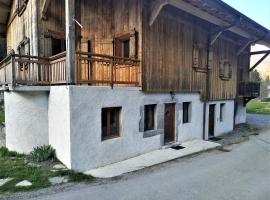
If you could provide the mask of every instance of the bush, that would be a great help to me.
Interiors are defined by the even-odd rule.
[[[34,148],[34,149],[30,154],[32,160],[38,162],[46,161],[50,160],[54,160],[56,157],[56,152],[54,148],[50,145],[45,145],[43,146]]]
[[[0,150],[0,157],[20,157],[24,155],[22,154],[20,154],[14,151],[10,151],[5,147],[1,147]]]

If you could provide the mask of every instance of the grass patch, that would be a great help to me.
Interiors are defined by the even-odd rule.
[[[5,113],[2,111],[0,111],[0,122],[1,124],[5,122]]]
[[[256,99],[255,100],[251,100],[247,105],[247,107],[246,105],[247,111],[248,113],[261,114],[270,114],[270,103],[266,102],[262,102]]]
[[[71,170],[60,170],[56,172],[51,171],[53,166],[57,163],[50,161],[45,163],[41,163],[41,166],[30,165],[28,164],[29,160],[28,161],[29,156],[24,155],[9,151],[5,148],[0,148],[0,179],[13,178],[13,180],[0,187],[0,193],[11,193],[18,192],[33,191],[51,186],[51,185],[48,179],[51,177],[62,176],[67,176],[70,182],[91,182],[94,178],[90,176],[85,175],[81,173],[77,173]],[[15,185],[19,182],[24,181],[22,180],[27,180],[31,182],[33,186],[27,187],[16,187]]]

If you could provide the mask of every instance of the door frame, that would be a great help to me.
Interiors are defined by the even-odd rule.
[[[216,104],[209,104],[208,109],[208,138],[214,137],[215,135],[216,118],[216,106],[217,108]],[[214,108],[213,117],[213,132],[214,133],[210,134],[210,108],[212,107]]]
[[[176,103],[165,103],[164,106],[165,106],[164,111],[164,145],[169,144],[167,143],[172,143],[176,141]],[[167,133],[165,132],[169,130],[166,130],[166,108],[168,106],[173,106],[173,111],[171,110],[173,113],[173,119],[170,124],[171,128],[172,131],[173,129],[173,133],[172,134],[170,133],[165,134]],[[166,141],[166,134],[168,136],[168,134],[169,134],[169,137],[170,141]]]

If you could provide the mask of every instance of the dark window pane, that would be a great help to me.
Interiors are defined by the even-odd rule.
[[[108,139],[112,137],[115,137],[120,135],[119,131],[120,129],[120,123],[119,125],[120,119],[120,114],[121,108],[103,108],[102,111],[102,140]]]
[[[130,56],[130,40],[127,40],[123,42],[124,50],[124,55],[122,55],[126,58],[129,58]]]
[[[155,109],[156,105],[146,105],[144,111],[145,109],[144,125],[144,129],[145,131],[149,130],[153,130],[155,125]]]
[[[189,121],[190,116],[189,115],[189,110],[190,102],[184,102],[183,105],[183,123],[188,123]]]

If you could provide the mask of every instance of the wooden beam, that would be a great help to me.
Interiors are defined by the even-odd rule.
[[[11,7],[9,7],[11,6],[2,2],[0,2],[0,10],[3,11],[10,12]]]
[[[43,20],[47,20],[47,13],[51,0],[45,0],[42,7],[42,18]]]
[[[65,4],[66,28],[66,75],[67,83],[71,84],[75,84],[75,55],[76,51],[75,44],[75,25],[74,21],[75,13],[75,0],[65,0]]]
[[[239,48],[237,52],[237,56],[239,56],[249,45],[253,42],[251,41],[247,41],[246,43]]]
[[[149,26],[153,26],[152,25],[155,21],[161,11],[164,6],[168,4],[168,1],[166,0],[158,0],[154,2],[151,14],[150,13]]]
[[[270,52],[270,50],[263,50],[265,51],[260,51],[250,52],[250,55],[256,55],[261,54],[265,54]]]
[[[265,59],[270,53],[270,51],[266,53],[254,66],[249,69],[249,71],[253,71],[264,59],[265,61]]]
[[[213,46],[214,44],[221,35],[226,31],[232,27],[236,25],[237,24],[233,24],[231,25],[230,25],[221,29],[221,30],[214,34],[213,35],[211,38],[210,46]]]

